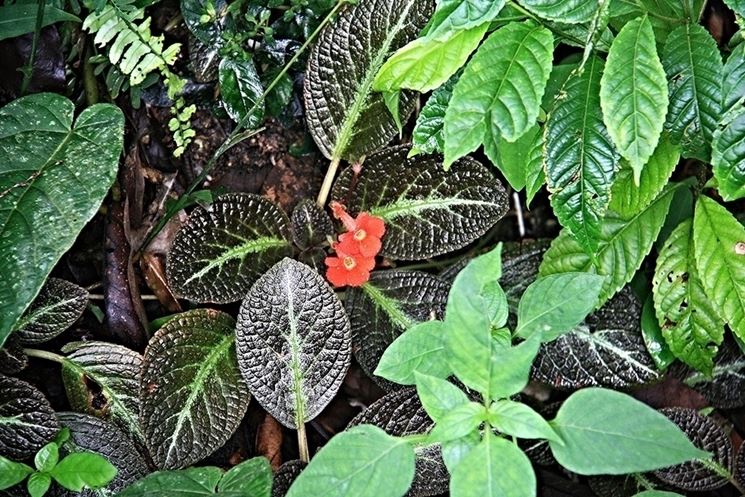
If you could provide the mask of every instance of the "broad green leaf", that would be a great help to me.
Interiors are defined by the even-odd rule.
[[[28,476],[34,472],[34,469],[23,463],[16,462],[1,456],[0,457],[0,491],[14,486],[23,481]]]
[[[427,33],[428,37],[442,37],[454,32],[471,29],[489,23],[495,19],[502,10],[505,4],[505,0],[440,0],[433,16]]]
[[[245,298],[239,313],[236,334],[239,369],[252,394],[265,410],[286,427],[295,428],[315,418],[334,397],[340,387],[350,365],[352,344],[349,320],[339,299],[324,278],[308,266],[286,257],[258,279]]]
[[[738,116],[715,131],[714,136],[712,155],[712,164],[715,177],[718,183],[718,190],[724,200],[729,201],[745,197],[745,112],[741,112]]]
[[[16,378],[0,375],[0,455],[19,460],[23,460],[31,456],[52,440],[59,431],[60,425],[50,404],[41,392],[30,384]]]
[[[436,37],[428,36],[414,40],[394,53],[381,68],[374,80],[373,89],[380,92],[395,91],[403,89],[409,89],[424,93],[428,92],[442,85],[465,64],[471,53],[477,48],[490,24],[486,23],[469,29],[455,31],[444,37]]]
[[[663,334],[655,313],[653,297],[650,293],[644,303],[640,323],[642,335],[646,348],[658,369],[662,371],[666,370],[676,359],[666,341]]]
[[[27,489],[31,497],[43,497],[46,493],[51,485],[52,479],[48,472],[37,472],[30,476],[27,482]]]
[[[598,8],[598,0],[520,0],[520,4],[530,11],[543,19],[570,24],[589,22],[592,18]]]
[[[180,11],[184,18],[185,23],[193,35],[203,44],[207,46],[215,46],[219,48],[223,43],[222,34],[226,20],[231,18],[227,12],[228,3],[224,0],[180,0]]]
[[[97,341],[67,343],[62,349],[67,355],[62,365],[62,377],[69,402],[72,408],[80,412],[85,412],[111,421],[122,429],[139,444],[145,445],[145,438],[139,421],[140,403],[139,395],[140,389],[140,372],[142,365],[142,355],[128,348],[117,344]]]
[[[725,0],[725,4],[732,9],[735,13],[741,17],[745,17],[745,1],[741,0]]]
[[[345,300],[345,309],[351,323],[352,340],[354,356],[364,371],[387,391],[397,387],[393,384],[375,375],[375,371],[386,349],[408,329],[417,324],[433,319],[442,319],[448,295],[449,285],[434,275],[419,271],[393,270],[373,271],[369,281],[360,288],[348,288]]]
[[[500,400],[493,403],[489,409],[489,416],[488,420],[491,426],[502,433],[519,438],[530,439],[543,439],[561,441],[548,422],[538,413],[530,407],[525,404],[509,400]]]
[[[406,331],[387,348],[380,360],[374,374],[403,385],[415,385],[414,371],[441,378],[447,378],[451,373],[448,365],[443,342],[443,336],[447,329],[442,321],[433,320],[418,324]]]
[[[654,35],[649,19],[645,16],[627,23],[621,30],[612,45],[608,55],[606,67],[600,82],[600,102],[604,120],[611,138],[622,156],[629,161],[634,174],[634,182],[638,185],[642,169],[652,154],[658,143],[664,125],[668,104],[668,89],[664,70],[657,54]]]
[[[741,43],[734,48],[724,64],[723,73],[722,94],[723,99],[722,111],[727,112],[732,111],[735,107],[745,96],[745,44]]]
[[[441,444],[443,460],[450,475],[451,475],[460,462],[481,442],[481,435],[479,430],[475,430],[467,436]]]
[[[745,228],[732,214],[714,200],[701,195],[696,204],[693,226],[693,238],[696,268],[706,294],[719,315],[739,338],[745,339]]]
[[[173,471],[156,471],[136,482],[118,495],[117,497],[198,497],[214,495],[217,486],[224,473],[219,467],[193,467],[185,469]],[[241,494],[232,494],[224,497],[241,497]]]
[[[190,465],[211,454],[229,438],[242,419],[249,402],[249,392],[240,374],[235,353],[234,320],[228,314],[210,309],[196,309],[179,315],[160,328],[150,341],[144,355],[140,396],[141,407],[140,414],[142,426],[150,453],[159,468],[174,469]]]
[[[32,33],[35,31],[38,8],[38,4],[34,2],[25,3],[7,4],[0,6],[0,40],[16,37],[28,33]],[[50,4],[44,6],[43,13],[42,28],[61,21],[67,21],[80,22],[79,18],[65,11]]]
[[[663,335],[672,353],[678,358],[690,366],[710,375],[713,367],[713,360],[724,337],[724,323],[717,313],[717,309],[707,296],[697,271],[694,250],[694,242],[693,219],[688,219],[680,224],[671,234],[660,251],[653,281],[653,290],[656,315]]]
[[[542,98],[541,108],[548,114],[552,111],[557,98],[561,95],[561,91],[570,75],[576,72],[579,65],[578,54],[570,56],[553,66],[551,73],[547,82],[544,94]]]
[[[582,475],[621,474],[650,471],[696,459],[707,459],[710,454],[696,448],[681,430],[665,416],[626,394],[601,388],[589,388],[573,393],[562,405],[551,424],[564,443],[549,442],[552,451],[558,462],[569,470]]]
[[[48,472],[56,465],[59,459],[59,448],[57,444],[53,442],[50,442],[43,447],[37,453],[34,458],[34,464],[37,470],[43,472]]]
[[[83,288],[68,281],[57,278],[49,278],[22,318],[18,321],[14,327],[23,344],[33,344],[45,342],[59,335],[75,323],[84,312],[88,304],[88,292]]]
[[[445,113],[451,97],[453,88],[458,80],[458,75],[456,74],[440,87],[433,92],[420,112],[415,125],[412,135],[412,147],[409,153],[410,157],[420,154],[442,153],[444,148],[444,143],[443,130]]]
[[[387,435],[382,429],[368,425],[361,425],[336,435],[315,455],[308,466],[299,476],[290,488],[287,497],[379,497],[383,495],[390,497],[401,497],[406,493],[414,477],[415,463],[414,450],[407,441]]]
[[[309,56],[304,88],[307,127],[322,153],[334,162],[342,159],[355,160],[382,147],[397,133],[397,127],[385,104],[382,94],[373,93],[373,81],[380,68],[391,53],[417,37],[419,30],[423,28],[432,12],[435,3],[430,0],[361,0],[354,5],[349,5],[329,24],[322,30]],[[416,99],[412,93],[402,93],[399,115],[404,119],[413,111]]]
[[[415,372],[416,389],[423,406],[428,415],[433,421],[438,422],[446,416],[448,412],[459,406],[469,402],[468,396],[459,388],[447,380]]]
[[[50,474],[58,484],[67,489],[78,492],[85,488],[96,489],[104,487],[117,475],[117,469],[101,455],[90,452],[76,452],[68,455],[59,462],[50,473]]]
[[[518,311],[518,325],[514,334],[525,338],[538,333],[542,342],[549,342],[570,331],[576,326],[597,306],[599,295],[606,277],[583,272],[570,272],[540,277],[526,289],[520,301]]]
[[[546,145],[544,162],[548,189],[551,194],[551,205],[560,223],[572,233],[580,245],[590,254],[597,251],[602,220],[610,200],[611,188],[619,161],[619,156],[608,134],[600,108],[600,83],[604,65],[602,60],[594,56],[587,60],[583,72],[571,74],[555,102],[547,123],[544,137]]]
[[[625,220],[610,212],[604,219],[601,229],[598,249],[595,254],[596,264],[591,258],[569,233],[563,230],[546,253],[540,268],[540,276],[546,276],[553,274],[571,272],[589,272],[606,276],[600,295],[599,305],[605,302],[631,280],[644,259],[649,252],[664,222],[674,193],[680,184],[666,190],[633,217]]]
[[[223,57],[219,67],[219,77],[221,98],[223,106],[230,117],[237,122],[243,121],[249,112],[259,101],[263,93],[263,88],[252,59],[238,60]],[[257,109],[253,111],[245,126],[249,129],[258,127],[262,122],[264,115],[264,104],[262,100]]]
[[[177,295],[200,302],[228,303],[242,299],[259,276],[284,257],[291,254],[289,219],[285,213],[273,203],[258,195],[242,193],[231,193],[219,197],[209,206],[196,208],[191,214],[188,221],[179,231],[174,240],[168,257],[166,269],[169,283]]]
[[[254,457],[233,467],[224,474],[218,485],[218,494],[223,497],[241,496],[260,497],[271,497],[272,485],[272,469],[268,460],[264,457]]]
[[[536,157],[534,145],[540,138],[541,130],[538,125],[534,125],[526,131],[524,135],[514,142],[509,142],[499,136],[495,136],[489,132],[485,133],[484,151],[494,166],[496,166],[505,177],[512,188],[517,191],[522,190],[526,185],[528,174],[534,175],[533,169],[537,166],[542,169],[542,163],[536,164]]]
[[[94,105],[84,110],[73,124],[74,104],[62,95],[43,93],[20,98],[0,109],[0,272],[3,276],[0,280],[0,347],[12,328],[38,293],[49,273],[62,256],[71,246],[86,223],[94,216],[115,178],[122,146],[124,121],[122,112],[116,106],[105,104]]]
[[[695,157],[707,162],[711,152],[710,144],[722,111],[722,81],[723,67],[717,43],[702,25],[686,23],[670,33],[666,41],[662,61],[668,80],[669,106],[665,126],[673,143],[680,143],[683,157]]]
[[[448,171],[442,170],[440,157],[431,155],[407,158],[409,149],[406,145],[385,149],[367,158],[361,173],[355,174],[351,167],[344,170],[337,179],[332,192],[332,198],[345,204],[352,213],[366,211],[383,219],[386,224],[382,255],[399,260],[420,260],[454,251],[469,244],[487,232],[508,211],[507,195],[502,185],[487,168],[471,158],[460,160]]]
[[[621,160],[621,167],[611,188],[611,200],[608,208],[625,218],[629,218],[640,212],[655,199],[667,184],[680,158],[680,147],[672,144],[665,134],[663,134],[653,154],[641,172],[639,185],[634,185],[633,171],[629,163],[625,160]]]
[[[478,428],[486,418],[486,409],[482,404],[471,401],[459,405],[450,410],[441,417],[430,434],[428,440],[435,442],[445,442],[458,439],[466,436],[474,430]]]
[[[452,497],[531,497],[536,495],[536,478],[530,461],[517,445],[502,438],[497,437],[487,431],[486,437],[474,448],[456,465],[452,473],[450,489]]]
[[[455,87],[445,115],[444,133],[445,141],[444,151],[445,155],[444,166],[448,167],[459,158],[478,148],[484,141],[486,133],[497,134],[508,141],[515,141],[527,131],[535,122],[547,80],[551,70],[553,47],[553,38],[550,31],[530,21],[520,23],[513,22],[497,30],[484,42],[468,64]]]
[[[528,152],[526,155],[525,169],[526,191],[526,204],[529,207],[535,195],[541,188],[546,181],[544,169],[543,165],[544,161],[544,133],[540,130],[535,136],[533,141],[529,146]]]

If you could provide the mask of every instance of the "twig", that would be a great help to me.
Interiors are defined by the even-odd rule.
[[[32,78],[33,73],[33,69],[38,41],[43,24],[45,0],[38,0],[38,4],[35,28],[31,50],[27,64],[20,69],[24,76],[23,77],[20,93],[21,95],[25,95]]]

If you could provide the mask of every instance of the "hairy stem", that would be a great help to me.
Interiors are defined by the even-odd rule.
[[[38,41],[43,24],[45,0],[38,0],[38,5],[36,19],[35,29],[28,61],[26,65],[21,70],[23,73],[23,78],[20,92],[21,96],[25,94],[31,81],[33,73],[33,69]]]
[[[329,194],[340,162],[340,158],[334,158],[331,162],[325,176],[320,190],[317,199],[317,205],[322,208],[325,206]]]
[[[64,357],[58,354],[51,352],[43,350],[38,349],[24,348],[23,351],[26,355],[30,357],[34,357],[48,360],[62,364],[64,363],[65,359]]]

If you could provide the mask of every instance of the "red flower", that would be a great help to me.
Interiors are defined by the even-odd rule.
[[[385,232],[385,226],[383,220],[365,212],[361,212],[356,219],[351,217],[346,211],[343,205],[337,202],[330,203],[335,218],[341,220],[348,232],[341,235],[338,239],[344,243],[356,243],[359,248],[359,252],[366,257],[375,257],[381,249],[382,245],[381,239]]]
[[[326,257],[325,262],[328,268],[326,275],[327,279],[336,287],[347,286],[359,287],[370,279],[370,271],[375,267],[375,261],[374,257],[366,257],[359,253],[358,247],[355,243],[348,241],[342,241],[331,246],[337,253],[337,257]]]

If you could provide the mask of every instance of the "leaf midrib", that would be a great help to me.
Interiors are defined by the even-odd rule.
[[[430,198],[421,199],[399,199],[391,203],[376,207],[370,208],[370,213],[387,221],[393,220],[400,216],[413,215],[423,211],[434,209],[445,209],[454,206],[477,206],[494,207],[499,205],[491,202],[456,197],[454,198]]]
[[[397,301],[386,296],[381,289],[368,282],[362,285],[362,291],[368,296],[375,306],[383,310],[395,325],[403,329],[407,329],[415,325],[416,321],[404,313],[400,308]]]
[[[280,248],[288,245],[288,241],[282,238],[265,236],[248,241],[242,244],[228,249],[215,259],[209,260],[208,264],[188,278],[182,285],[186,285],[196,279],[200,279],[215,268],[219,268],[228,261],[236,258],[241,259],[249,254],[262,252],[272,248]],[[204,259],[200,262],[207,262]]]

